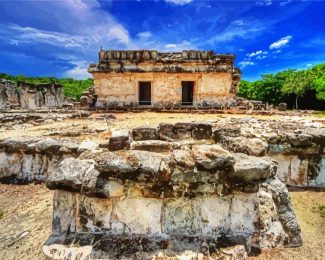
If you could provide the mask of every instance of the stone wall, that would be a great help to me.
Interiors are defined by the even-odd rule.
[[[19,102],[17,93],[15,83],[11,81],[3,79],[0,79],[0,109],[4,109],[8,108],[17,107],[19,106]]]
[[[62,107],[63,102],[64,98],[63,90],[63,86],[59,84],[51,83],[44,83],[36,84],[21,82],[18,83],[19,89],[19,95],[21,107],[23,109],[34,109],[42,107]]]
[[[185,51],[177,53],[162,53],[155,51],[143,50],[145,51],[99,51],[99,64],[91,64],[88,71],[93,74],[94,80],[94,87],[97,98],[97,107],[132,106],[137,106],[139,102],[139,81],[147,81],[151,82],[151,105],[155,107],[168,107],[181,105],[182,86],[181,81],[194,81],[193,105],[196,106],[217,106],[221,107],[226,106],[235,95],[238,88],[241,76],[241,71],[233,66],[235,56],[228,54],[216,54],[211,51]]]
[[[271,159],[246,155],[242,153],[231,153],[218,144],[214,144],[211,139],[213,131],[212,126],[206,123],[196,124],[180,123],[175,125],[161,124],[158,130],[154,128],[138,128],[112,134],[108,148],[100,148],[82,153],[77,159],[69,158],[62,161],[57,171],[50,175],[46,182],[48,188],[55,190],[52,229],[52,235],[45,244],[43,249],[46,256],[51,258],[72,256],[115,259],[121,258],[158,259],[158,254],[171,257],[188,250],[218,259],[219,249],[240,244],[246,252],[256,249],[301,245],[300,229],[293,211],[287,189],[276,177],[277,163]]]
[[[175,73],[171,74],[161,73],[143,73],[139,74],[131,73],[94,73],[94,87],[97,98],[97,107],[101,107],[105,106],[112,107],[117,106],[121,107],[126,106],[137,106],[139,102],[139,81],[151,81],[151,102],[153,106],[164,107],[181,106],[182,90],[181,81],[194,81],[194,86],[193,105],[214,105],[225,106],[230,98],[235,96],[230,93],[232,85],[232,77],[230,73],[224,72],[222,73],[212,73],[208,74],[200,73]]]
[[[164,124],[160,124],[158,128],[137,128],[130,130],[113,131],[112,136],[107,140],[100,142],[85,141],[81,143],[72,140],[68,141],[49,139],[8,139],[0,141],[0,151],[4,166],[0,169],[0,177],[12,176],[19,179],[26,179],[31,181],[40,179],[45,180],[48,175],[35,177],[32,169],[24,166],[24,164],[30,165],[34,159],[38,166],[38,152],[34,149],[37,142],[43,140],[55,144],[58,148],[57,154],[66,156],[59,156],[56,165],[64,158],[74,153],[63,151],[75,151],[73,158],[85,150],[95,149],[99,146],[107,148],[111,151],[122,150],[142,150],[160,152],[170,151],[175,148],[194,145],[202,139],[209,140],[208,144],[212,142],[220,145],[231,152],[272,159],[278,162],[277,178],[287,185],[299,187],[314,187],[325,188],[325,128],[320,124],[307,121],[288,118],[281,120],[264,120],[253,118],[228,118],[214,122]],[[25,169],[23,175],[21,169]]]

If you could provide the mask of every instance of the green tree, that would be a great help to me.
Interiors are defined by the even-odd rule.
[[[298,109],[298,101],[299,97],[303,96],[310,87],[311,85],[311,80],[308,74],[308,71],[303,70],[305,71],[288,70],[287,73],[286,78],[281,89],[282,93],[285,94],[294,94],[295,96],[295,101],[296,109]]]

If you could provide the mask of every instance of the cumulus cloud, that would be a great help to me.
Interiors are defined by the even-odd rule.
[[[145,32],[139,32],[137,35],[138,38],[146,39],[151,37],[152,35],[152,33],[148,31],[143,31]]]
[[[186,49],[195,49],[197,48],[190,43],[192,42],[187,41],[183,41],[179,43],[171,43],[165,44],[163,51],[180,51]]]
[[[252,66],[256,64],[255,62],[247,60],[243,60],[245,61],[242,61],[238,63],[240,68],[242,68],[242,69],[248,66]]]
[[[264,1],[260,1],[256,2],[256,5],[261,6],[268,6],[272,5],[272,0],[262,0]]]
[[[259,51],[254,52],[246,54],[246,56],[251,57],[259,56],[258,57],[261,55],[266,55],[269,53],[266,51],[259,50]]]
[[[171,3],[177,5],[182,5],[180,6],[191,3],[193,1],[191,0],[165,0],[166,3]]]
[[[86,61],[75,61],[74,63],[73,61],[74,67],[74,68],[67,70],[64,74],[65,77],[70,77],[76,79],[84,79],[91,78],[91,74],[87,72],[88,66],[88,62]]]
[[[270,43],[269,49],[279,49],[284,47],[288,45],[292,38],[292,36],[290,35],[283,37],[277,41],[276,41],[271,44]]]

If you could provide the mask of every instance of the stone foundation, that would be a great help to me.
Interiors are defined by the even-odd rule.
[[[239,246],[238,250],[245,260],[251,250],[286,246],[293,247],[301,245],[300,229],[293,211],[288,192],[284,184],[276,177],[278,164],[275,160],[236,152],[232,153],[212,141],[211,137],[221,136],[220,128],[208,123],[179,123],[174,125],[162,124],[157,128],[137,128],[130,131],[121,131],[113,134],[109,142],[110,150],[103,148],[85,151],[77,158],[69,158],[62,161],[57,171],[50,175],[46,182],[48,188],[55,190],[52,228],[52,235],[45,244],[43,249],[46,256],[50,258],[74,256],[96,258],[121,259],[160,259],[159,255],[163,257],[173,257],[191,252],[216,260],[226,247]]]

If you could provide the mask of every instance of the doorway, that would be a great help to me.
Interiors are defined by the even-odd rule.
[[[194,85],[194,81],[183,81],[181,82],[182,86],[182,105],[193,105],[193,95]]]
[[[151,82],[139,82],[139,105],[151,105]]]

